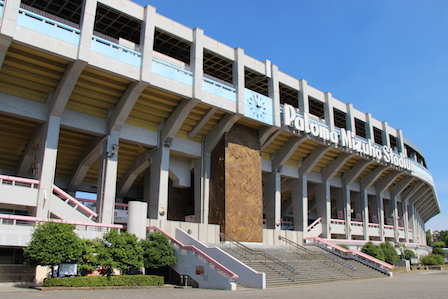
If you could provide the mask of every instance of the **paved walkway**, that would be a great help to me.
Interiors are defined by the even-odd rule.
[[[253,289],[243,289],[235,291],[230,291],[199,289],[177,289],[173,288],[94,290],[42,291],[26,288],[16,287],[12,284],[0,284],[0,298],[10,299],[23,298],[34,298],[39,297],[61,299],[123,299],[146,298],[183,298],[187,299],[210,298],[216,299],[221,298],[272,298],[330,298],[334,299],[345,298],[448,298],[448,271],[429,271],[417,273],[396,274],[394,278],[384,278],[380,279],[317,285],[263,290]]]

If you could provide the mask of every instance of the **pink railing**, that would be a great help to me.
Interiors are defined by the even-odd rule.
[[[394,228],[394,226],[388,225],[384,225],[385,230],[386,229],[390,229],[393,230]]]
[[[235,279],[239,277],[239,276],[228,269],[206,254],[193,245],[185,245],[180,242],[159,228],[155,226],[149,226],[148,225],[147,230],[151,231],[151,230],[160,232],[164,234],[170,239],[172,243],[176,244],[180,249],[185,250],[190,250],[194,252],[200,256],[206,261],[224,273],[231,278]]]
[[[373,223],[369,223],[368,226],[371,227],[379,228],[379,224]]]
[[[363,222],[353,221],[351,221],[350,224],[354,226],[363,227]]]
[[[75,209],[79,209],[78,208],[84,212],[89,215],[89,218],[96,217],[98,216],[98,214],[90,209],[74,198],[62,190],[58,187],[54,185],[53,186],[53,190],[58,196],[60,198],[66,202],[70,202],[73,206],[74,204]]]
[[[90,209],[55,185],[53,185],[53,191],[56,195],[67,203],[72,204],[75,208],[80,210],[87,214],[89,218],[96,217],[99,215]],[[31,188],[35,188],[39,185],[40,181],[39,180],[16,177],[10,176],[0,175],[0,184],[4,184],[9,181],[11,186],[26,186]]]
[[[5,182],[10,182],[12,186],[14,186],[18,183],[21,185],[27,185],[31,188],[34,188],[38,186],[39,185],[39,181],[37,180],[24,178],[9,176],[4,175],[0,175],[0,184],[2,184]]]
[[[319,243],[324,244],[343,253],[346,253],[355,255],[370,261],[372,262],[388,269],[392,269],[394,267],[393,266],[389,264],[357,250],[348,250],[335,244],[334,244],[327,240],[317,237],[304,238],[307,240],[312,240],[316,243]]]
[[[332,220],[331,218],[330,223],[335,224],[345,224],[345,220],[333,219]]]
[[[75,199],[82,203],[86,202],[91,203],[96,203],[97,201],[98,200],[90,199],[80,198],[76,197]],[[115,203],[115,207],[122,207],[126,208],[127,211],[128,208],[128,204],[122,203]]]
[[[12,222],[7,224],[17,225],[17,221],[24,222],[29,222],[33,224],[40,222],[52,222],[69,224],[79,226],[91,227],[104,228],[109,228],[123,229],[124,227],[123,225],[109,224],[96,223],[88,222],[72,221],[59,219],[43,218],[34,217],[30,216],[10,215],[4,214],[0,214],[1,223],[3,224],[4,220],[9,220]],[[80,229],[77,227],[78,231]]]
[[[320,216],[319,218],[315,220],[312,224],[308,226],[307,231],[309,231],[319,223],[320,223],[322,219]]]

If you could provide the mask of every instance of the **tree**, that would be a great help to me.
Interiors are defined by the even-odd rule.
[[[435,254],[442,255],[440,256],[444,257],[446,256],[446,252],[441,248],[439,247],[435,247],[437,248],[434,248],[432,253]]]
[[[415,256],[415,254],[412,250],[406,249],[404,251],[405,255],[405,259],[408,260],[412,259],[410,258],[413,257]]]
[[[146,268],[155,269],[159,268],[173,265],[177,263],[177,259],[174,255],[173,249],[169,241],[167,236],[159,232],[154,233],[147,234],[147,240],[141,240],[141,246],[143,249],[144,264]]]
[[[81,258],[79,263],[78,268],[79,273],[83,276],[87,275],[90,272],[95,270],[99,264],[98,257],[98,252],[101,247],[103,243],[102,239],[97,239],[91,240],[87,239],[83,239],[83,249]]]
[[[123,231],[119,232],[115,229],[103,235],[103,240],[97,249],[97,253],[96,257],[98,261],[98,264],[104,267],[103,275],[111,275],[114,268],[121,270],[128,275],[133,270],[143,267],[143,251],[138,242],[138,238],[133,234]]]
[[[81,240],[74,231],[75,226],[62,223],[50,222],[46,222],[42,224],[40,222],[36,225],[32,233],[30,242],[24,250],[25,264],[34,268],[39,265],[51,267],[52,271],[51,275],[54,276],[54,266],[63,262],[78,262],[81,258],[83,244]]]
[[[373,243],[369,242],[368,242],[361,248],[361,252],[362,252],[378,259],[382,261],[386,260],[385,259],[384,254],[380,246],[374,245]]]
[[[381,243],[380,246],[384,254],[384,261],[392,265],[394,265],[400,258],[394,246],[390,243],[386,242],[387,243]]]
[[[442,255],[432,253],[428,255],[421,258],[420,261],[423,265],[442,265],[444,264],[444,260]]]

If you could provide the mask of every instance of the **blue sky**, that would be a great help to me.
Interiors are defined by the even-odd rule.
[[[442,212],[427,222],[426,229],[448,230],[448,135],[446,128],[448,101],[448,1],[380,0],[371,1],[353,0],[342,1],[326,0],[226,0],[214,1],[192,0],[137,0],[142,5],[151,4],[159,13],[192,29],[198,27],[204,30],[204,34],[232,47],[242,47],[246,54],[261,61],[268,59],[283,72],[296,78],[307,80],[308,84],[324,92],[331,92],[336,99],[346,103],[352,103],[357,110],[372,113],[373,117],[403,131],[403,135],[414,143],[424,152],[428,167],[434,178]]]

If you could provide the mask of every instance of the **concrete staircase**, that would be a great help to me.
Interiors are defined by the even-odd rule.
[[[336,259],[343,263],[334,262],[325,251],[315,246],[306,247],[318,254],[309,254],[299,253],[282,246],[267,246],[255,245],[255,246],[244,244],[255,251],[262,251],[282,261],[298,271],[296,274],[281,266],[265,260],[261,255],[252,254],[232,246],[220,245],[221,249],[239,260],[258,272],[265,272],[266,276],[266,287],[269,288],[304,285],[361,279],[384,278],[385,275],[360,263],[353,260],[344,260],[336,257]],[[354,266],[355,270],[346,266],[348,265]]]

